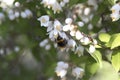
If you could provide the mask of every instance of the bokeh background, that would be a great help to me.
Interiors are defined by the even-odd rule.
[[[68,17],[73,17],[75,21],[81,21],[85,23],[83,27],[80,27],[80,31],[93,37],[97,39],[98,43],[105,45],[104,44],[104,43],[99,41],[98,37],[99,33],[103,32],[108,33],[111,35],[115,33],[119,33],[120,31],[120,22],[119,20],[113,23],[110,17],[111,12],[110,9],[114,0],[70,0],[68,4],[64,7],[62,12],[54,14],[54,12],[50,9],[49,9],[42,4],[41,3],[42,0],[0,0],[0,80],[63,80],[59,78],[58,78],[55,73],[55,69],[57,62],[61,60],[83,67],[85,69],[86,77],[85,75],[83,79],[77,79],[80,80],[89,80],[90,76],[94,74],[98,67],[98,65],[95,59],[91,57],[87,51],[84,51],[85,55],[81,57],[78,57],[78,55],[71,51],[66,53],[64,52],[60,53],[58,49],[54,47],[54,42],[50,41],[48,38],[47,32],[45,27],[41,27],[40,25],[40,21],[36,20],[41,16],[44,15],[48,15],[53,19],[60,19],[58,20],[63,21]],[[103,48],[98,48],[98,54],[100,53],[103,58],[102,59],[108,62],[110,62],[111,57],[111,54],[110,54],[112,50],[103,46]],[[43,47],[41,47],[41,43],[43,40],[47,40],[47,45]],[[77,78],[74,78],[69,75],[66,76],[69,78],[65,80],[74,80]],[[97,80],[99,79],[95,79],[93,80]],[[107,74],[110,76],[112,75]],[[116,80],[118,79],[113,79]]]

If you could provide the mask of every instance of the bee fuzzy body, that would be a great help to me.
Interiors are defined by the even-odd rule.
[[[58,36],[56,40],[57,46],[61,48],[65,48],[67,44],[67,40],[63,38],[60,36]]]

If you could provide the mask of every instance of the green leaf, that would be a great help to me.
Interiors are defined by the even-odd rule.
[[[117,0],[107,0],[109,4],[114,5],[115,4]]]
[[[96,50],[95,52],[90,55],[100,64],[101,67],[101,65],[102,57],[100,52]]]
[[[112,55],[112,64],[116,71],[118,72],[120,69],[120,51],[114,51]]]
[[[114,69],[110,63],[103,61],[102,64],[103,66],[100,68],[98,70],[95,75],[94,75],[89,79],[92,80],[118,80],[119,77],[118,74]]]
[[[97,25],[100,18],[100,16],[96,15],[92,18],[92,23],[93,25]]]
[[[84,80],[89,80],[90,77],[96,73],[99,68],[99,63],[98,63],[91,57],[90,56],[87,60],[89,61],[86,62],[85,69],[85,75],[83,79]]]
[[[105,5],[106,3],[107,6],[111,6],[115,4],[115,0],[105,0],[103,1]]]
[[[86,65],[86,69],[85,69],[87,73],[86,74],[88,74],[89,72],[90,75],[93,74],[91,75],[95,74],[99,67],[99,64],[95,62],[91,61],[92,62],[88,62]]]
[[[120,46],[120,33],[112,35],[108,43],[107,42],[107,46],[111,47],[111,49],[115,48],[119,46]]]
[[[108,42],[110,39],[110,35],[106,33],[100,33],[98,38],[99,38],[100,41],[104,42]]]

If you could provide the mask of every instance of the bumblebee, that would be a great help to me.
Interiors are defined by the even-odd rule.
[[[65,48],[67,44],[67,40],[58,35],[57,39],[56,40],[57,46],[61,48]]]

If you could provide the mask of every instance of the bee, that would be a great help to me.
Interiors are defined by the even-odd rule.
[[[57,46],[61,48],[65,48],[67,44],[67,40],[58,35],[58,37],[56,39]]]

